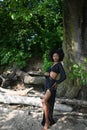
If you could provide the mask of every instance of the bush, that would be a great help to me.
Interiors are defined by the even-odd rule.
[[[53,62],[52,63],[49,59],[49,51],[50,50],[46,51],[43,57],[43,72],[47,72],[45,71],[51,66]]]
[[[83,63],[79,64],[74,64],[72,69],[72,73],[70,75],[69,73],[69,77],[73,80],[74,78],[75,80],[78,79],[80,84],[85,85],[87,85],[87,68],[86,67],[87,63],[87,59],[84,59]]]

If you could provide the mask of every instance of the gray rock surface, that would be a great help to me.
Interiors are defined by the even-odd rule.
[[[44,77],[36,76],[28,76],[30,75],[24,77],[24,83],[29,84],[40,85],[44,85],[44,82],[45,78]]]
[[[42,108],[26,106],[27,107],[23,106],[18,106],[4,105],[0,105],[0,130],[42,130],[41,122],[42,118]],[[55,115],[54,113],[54,118],[56,121],[56,123],[52,126],[48,129],[51,130],[87,130],[87,117],[79,116],[64,115],[58,116],[57,112]]]
[[[42,108],[37,107],[33,106],[23,105],[12,105],[4,104],[0,104],[0,130],[42,130],[41,122],[42,118],[42,113],[43,115]],[[56,122],[53,126],[52,126],[47,130],[87,130],[87,116],[86,112],[84,115],[83,113],[77,114],[70,114],[73,112],[69,112],[67,115],[66,112],[56,111],[55,109],[54,114],[54,118]],[[36,97],[38,96],[38,92],[36,91],[31,92],[33,93],[29,93],[29,97],[30,95],[31,97],[36,95]],[[63,114],[64,112],[65,114],[65,115]],[[77,113],[76,111],[75,113]]]

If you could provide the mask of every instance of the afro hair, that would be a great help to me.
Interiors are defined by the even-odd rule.
[[[60,49],[52,49],[50,52],[50,57],[53,62],[53,54],[56,53],[59,55],[59,62],[62,61],[63,61],[64,57],[64,53],[62,48],[58,48]]]

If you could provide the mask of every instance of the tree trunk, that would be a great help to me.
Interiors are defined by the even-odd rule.
[[[63,99],[57,98],[56,101],[57,103],[57,101],[64,104],[64,103],[68,105],[73,105],[78,106],[87,107],[87,101],[82,100],[78,100],[74,99],[73,100],[69,99]]]
[[[63,46],[65,54],[65,57],[64,62],[65,68],[67,75],[67,80],[66,80],[64,85],[63,88],[64,93],[62,93],[63,95],[61,96],[67,96],[65,97],[72,98],[77,97],[78,93],[81,88],[81,84],[80,86],[78,79],[72,80],[69,78],[69,74],[72,73],[72,66],[73,64],[82,62],[83,59],[87,57],[87,0],[63,0],[64,23],[64,41]]]
[[[5,89],[0,87],[0,92],[4,93],[8,93],[6,94],[10,95],[8,94],[13,95],[26,96],[32,89],[33,91],[33,87],[29,88],[24,89],[26,90],[21,90],[13,91],[15,90]]]
[[[29,105],[38,107],[42,107],[42,105],[40,97],[32,97],[20,96],[16,95],[16,96],[11,94],[5,93],[0,93],[0,103],[9,104],[18,104]],[[54,108],[54,109],[60,111],[58,110],[63,111],[70,111],[68,112],[72,111],[72,107],[62,104],[55,103]]]

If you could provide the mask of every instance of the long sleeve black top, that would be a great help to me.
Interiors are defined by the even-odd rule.
[[[56,73],[60,74],[60,76],[58,80],[56,80],[56,83],[59,84],[66,79],[66,76],[65,71],[61,63],[62,62],[59,62],[53,66],[46,71],[50,73],[52,71]]]

